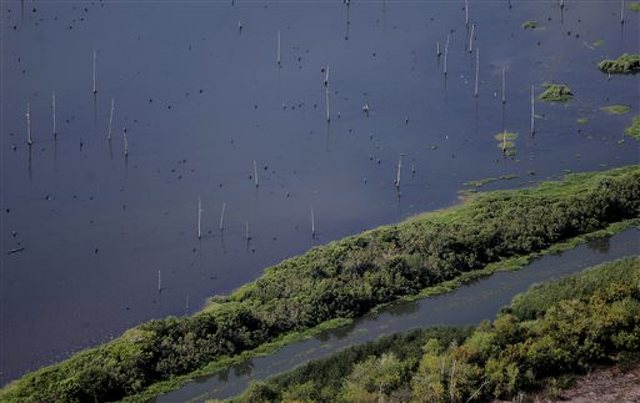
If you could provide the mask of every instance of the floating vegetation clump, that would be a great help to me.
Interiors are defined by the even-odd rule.
[[[588,123],[589,121],[589,119],[585,118],[578,118],[576,122],[578,123],[576,124],[584,125]]]
[[[624,114],[629,112],[631,108],[629,106],[625,105],[615,104],[617,105],[612,105],[601,107],[601,111],[605,112],[612,115],[619,115]]]
[[[640,2],[629,2],[627,6],[629,10],[636,12],[640,12]]]
[[[535,21],[526,21],[522,24],[522,28],[525,29],[533,29],[531,30],[538,28],[538,23]]]
[[[601,39],[594,41],[592,44],[593,47],[597,48],[603,46],[605,42],[603,39]]]
[[[614,60],[606,59],[601,61],[598,65],[599,69],[605,73],[614,74],[635,74],[640,72],[640,54],[629,54],[625,53],[618,58]]]
[[[496,146],[501,149],[505,155],[510,156],[514,156],[516,153],[516,148],[515,141],[518,137],[518,133],[509,132],[504,132],[496,134],[494,138],[498,141]]]
[[[567,102],[573,97],[573,93],[567,85],[563,84],[547,83],[543,83],[542,86],[545,90],[539,97],[540,101],[551,102]]]
[[[640,141],[640,115],[636,115],[633,119],[632,124],[631,126],[625,129],[625,134],[626,134],[634,138],[639,141]]]

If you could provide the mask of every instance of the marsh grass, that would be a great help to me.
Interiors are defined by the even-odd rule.
[[[542,86],[545,89],[543,93],[539,96],[539,100],[546,102],[553,102],[562,103],[567,102],[573,98],[573,93],[567,85],[563,84],[549,83],[543,83]]]

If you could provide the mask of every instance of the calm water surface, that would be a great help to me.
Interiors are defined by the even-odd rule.
[[[123,330],[148,319],[195,312],[209,295],[226,293],[260,275],[264,267],[323,243],[413,214],[454,204],[464,181],[513,174],[519,178],[496,183],[492,187],[518,187],[571,171],[595,170],[639,162],[637,143],[621,134],[639,108],[638,77],[607,77],[594,67],[600,58],[638,51],[638,15],[628,11],[625,25],[619,23],[619,3],[606,1],[568,2],[563,14],[555,1],[471,1],[470,20],[477,25],[475,46],[480,46],[480,97],[473,97],[475,55],[470,53],[462,1],[352,1],[348,8],[340,1],[152,1],[7,1],[1,3],[0,174],[1,178],[0,285],[0,384],[121,334]],[[577,97],[566,105],[537,104],[536,137],[529,136],[530,85],[547,81],[567,82]],[[516,157],[504,159],[493,135],[504,130],[519,132]],[[435,57],[436,41],[443,45],[450,32],[447,80],[442,73],[444,59]],[[598,110],[606,104],[628,104],[633,112],[613,117]],[[323,67],[330,66],[330,125],[326,120]],[[399,154],[404,153],[400,197],[393,186]],[[203,237],[197,240],[198,197],[202,197]],[[520,27],[525,20],[538,20],[542,29],[527,32]],[[26,105],[29,105],[33,146],[27,147]],[[500,102],[502,67],[506,69],[506,106]],[[96,95],[92,94],[92,50],[96,50]],[[111,100],[115,100],[111,142],[107,142]],[[52,94],[55,90],[57,139],[53,137]],[[222,203],[227,203],[223,233],[218,229]],[[316,238],[311,238],[310,211],[315,212]],[[276,63],[278,31],[281,39],[281,67]],[[260,187],[254,185],[253,160],[257,166]],[[127,127],[128,157],[124,158],[124,128]],[[162,278],[162,292],[158,292],[158,270]],[[366,103],[371,109],[368,117],[361,110]],[[576,124],[578,118],[588,118],[587,125]],[[245,240],[247,222],[252,240]]]

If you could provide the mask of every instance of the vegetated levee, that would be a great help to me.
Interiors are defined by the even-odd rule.
[[[604,264],[558,280],[533,287],[528,291],[515,297],[493,322],[485,322],[474,328],[430,328],[389,336],[376,341],[349,348],[330,357],[316,361],[267,381],[253,383],[235,402],[311,401],[322,402],[383,401],[388,402],[440,402],[489,401],[493,399],[511,399],[521,393],[538,393],[545,387],[544,394],[556,399],[564,386],[570,385],[573,377],[600,366],[618,364],[622,370],[640,361],[640,257],[635,256]]]
[[[225,297],[214,297],[208,307],[192,317],[153,320],[128,331],[110,343],[78,353],[66,361],[28,374],[4,388],[0,395],[2,401],[112,401],[133,395],[146,396],[163,390],[149,386],[165,380],[165,389],[180,386],[169,382],[211,364],[336,319],[360,317],[377,306],[419,293],[423,289],[480,269],[493,262],[538,252],[553,245],[606,227],[611,224],[640,217],[640,166],[630,166],[602,172],[570,175],[560,182],[546,182],[530,189],[491,192],[477,195],[464,204],[440,211],[423,214],[396,225],[385,226],[318,247],[301,256],[292,258],[266,270],[263,276]]]
[[[605,73],[614,74],[635,74],[640,72],[640,54],[630,54],[624,53],[618,58],[613,60],[609,59],[602,60],[598,65],[599,69]]]

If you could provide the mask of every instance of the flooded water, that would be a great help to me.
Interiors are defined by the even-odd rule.
[[[241,393],[252,381],[261,380],[292,369],[312,360],[326,357],[347,347],[370,341],[382,336],[424,327],[440,325],[474,325],[483,320],[492,319],[502,306],[507,305],[515,295],[524,291],[534,284],[576,272],[590,266],[622,257],[637,254],[640,246],[639,229],[632,229],[608,239],[603,239],[556,256],[547,256],[535,261],[523,269],[515,272],[500,272],[450,293],[412,303],[401,304],[385,310],[378,315],[361,319],[351,326],[326,332],[315,338],[287,346],[270,356],[256,358],[216,374],[188,384],[180,390],[158,397],[155,401],[159,403],[204,401],[208,399],[225,399]]]
[[[638,15],[628,11],[625,25],[619,23],[619,3],[607,1],[569,2],[562,13],[555,1],[470,1],[470,23],[476,24],[474,47],[481,47],[479,98],[473,98],[475,54],[468,52],[469,41],[462,1],[351,1],[349,7],[338,0],[308,2],[226,1],[210,2],[32,1],[2,1],[1,141],[0,384],[104,341],[145,320],[197,311],[208,295],[223,294],[259,276],[264,267],[323,243],[413,214],[453,204],[464,181],[513,174],[519,177],[492,187],[516,187],[571,171],[595,170],[638,162],[638,146],[631,138],[619,144],[623,130],[638,111],[638,77],[607,77],[594,66],[600,58],[638,51]],[[549,81],[567,82],[576,98],[566,105],[536,104],[536,136],[530,137],[530,85]],[[519,132],[516,157],[504,159],[493,135],[504,130]],[[598,110],[607,104],[628,104],[632,112],[613,117]],[[435,57],[436,41],[443,47],[450,33],[446,81],[443,72],[443,57]],[[323,67],[329,65],[329,125],[327,121]],[[399,154],[404,154],[399,198],[394,185]],[[202,240],[197,238],[198,198],[202,199]],[[506,105],[501,104],[501,68],[506,68]],[[520,28],[524,20],[537,20],[542,28],[531,31]],[[55,91],[56,139],[53,134],[52,98]],[[218,229],[223,202],[226,206],[223,233]],[[27,146],[27,107],[33,146]],[[113,98],[112,141],[107,140]],[[311,237],[311,208],[314,212],[316,237]],[[259,187],[255,186],[253,160],[258,171]],[[580,117],[590,120],[585,126],[575,123]],[[280,36],[280,66],[276,63]],[[126,127],[128,156],[124,155]]]

